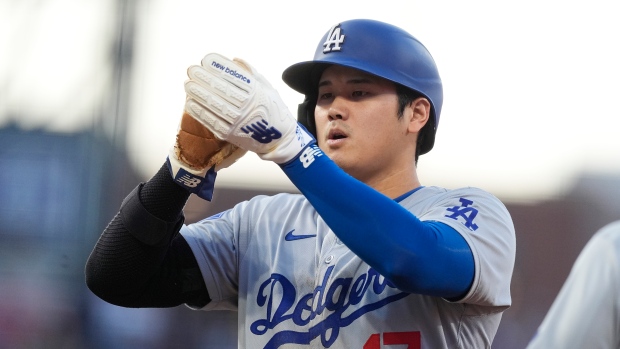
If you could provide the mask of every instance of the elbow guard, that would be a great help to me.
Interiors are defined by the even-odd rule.
[[[167,245],[178,232],[184,222],[184,216],[181,211],[176,220],[172,222],[162,220],[149,213],[140,201],[139,195],[141,189],[144,184],[139,184],[123,201],[120,210],[120,214],[123,224],[132,236],[141,242],[149,246],[154,246]]]

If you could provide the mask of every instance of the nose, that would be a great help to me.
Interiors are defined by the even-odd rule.
[[[339,119],[346,119],[348,115],[348,110],[345,99],[341,97],[336,97],[332,102],[329,108],[328,113],[328,119],[331,121]]]

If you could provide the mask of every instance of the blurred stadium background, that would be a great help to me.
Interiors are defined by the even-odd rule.
[[[128,132],[142,103],[149,103],[139,96],[140,78],[134,73],[136,61],[149,59],[140,49],[147,34],[141,22],[145,7],[154,6],[158,1],[76,1],[64,0],[22,1],[0,0],[0,170],[0,348],[235,348],[236,314],[231,312],[203,313],[180,307],[169,309],[125,309],[102,302],[88,291],[84,282],[84,265],[93,245],[127,193],[162,164],[166,153],[146,170],[136,158],[149,158],[131,147]],[[523,348],[544,316],[582,247],[597,229],[620,216],[620,173],[614,170],[592,173],[584,170],[554,194],[530,199],[495,193],[506,203],[515,223],[517,234],[517,257],[512,286],[513,305],[505,314],[493,348]],[[220,211],[255,195],[295,190],[285,182],[280,186],[228,183],[216,189],[213,204],[192,198],[186,208],[187,221],[191,222]],[[158,134],[157,124],[142,127],[142,133]],[[169,144],[176,130],[174,125],[161,140]],[[610,149],[620,161],[620,148]],[[537,181],[534,167],[531,181]]]

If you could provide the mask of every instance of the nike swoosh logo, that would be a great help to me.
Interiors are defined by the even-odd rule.
[[[294,229],[290,231],[285,235],[285,240],[288,241],[292,241],[304,239],[309,238],[316,237],[316,234],[312,235],[295,235],[292,233],[296,230]]]

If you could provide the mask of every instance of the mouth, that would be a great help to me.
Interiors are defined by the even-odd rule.
[[[344,142],[348,137],[348,136],[344,131],[335,128],[330,130],[326,138],[326,145],[333,149],[337,148],[344,144]]]
[[[343,131],[336,129],[331,129],[329,133],[327,138],[329,142],[330,141],[334,140],[335,141],[347,138],[347,136]]]

